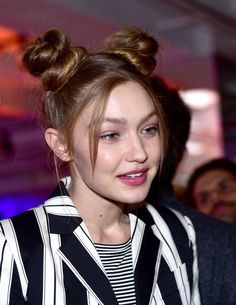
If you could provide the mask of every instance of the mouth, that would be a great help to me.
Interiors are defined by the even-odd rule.
[[[118,179],[123,183],[127,185],[134,186],[138,186],[143,184],[146,182],[148,175],[148,169],[142,169],[144,170],[139,170],[126,173],[118,176]]]
[[[234,202],[227,202],[223,201],[225,202],[221,202],[215,205],[214,208],[214,213],[217,214],[223,214],[227,211],[230,210],[235,207],[236,203]]]

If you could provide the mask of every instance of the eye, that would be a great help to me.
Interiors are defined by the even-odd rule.
[[[231,181],[227,180],[224,180],[220,181],[220,182],[218,186],[220,191],[224,193],[228,193],[232,191],[233,186]]]
[[[142,133],[148,136],[155,136],[159,131],[158,124],[153,124],[155,125],[151,125],[146,127],[142,130]]]
[[[204,205],[208,203],[210,198],[210,194],[208,192],[205,192],[201,193],[198,195],[196,200],[199,204]]]
[[[104,133],[100,135],[100,139],[106,142],[113,142],[118,141],[119,137],[120,137],[119,133],[115,132],[107,132],[105,133]]]

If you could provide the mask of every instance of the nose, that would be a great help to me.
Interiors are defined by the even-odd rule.
[[[215,204],[219,202],[221,197],[220,192],[219,194],[218,190],[213,190],[210,194],[210,201]]]
[[[204,208],[207,213],[208,214],[212,214],[216,205],[218,205],[220,202],[220,198],[219,194],[217,190],[212,191],[209,195],[208,204],[204,206],[206,207]]]
[[[142,163],[146,161],[147,159],[147,153],[145,147],[145,140],[143,140],[140,136],[136,135],[137,136],[132,136],[128,138],[127,142],[126,153],[126,159],[130,162],[137,162]]]

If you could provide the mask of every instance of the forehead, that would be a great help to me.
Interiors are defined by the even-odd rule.
[[[236,178],[234,175],[227,171],[222,169],[214,169],[208,171],[198,178],[194,186],[195,193],[203,190],[208,190],[218,185],[218,183],[222,181],[223,180],[232,180],[236,182]]]
[[[155,109],[154,102],[147,90],[142,87],[139,83],[133,82],[125,82],[127,83],[120,84],[113,89],[110,94],[108,98],[106,112],[105,110],[106,115],[113,113],[122,114],[129,117],[136,114],[137,115],[140,113],[144,113]]]
[[[95,111],[95,115],[100,112],[103,107],[104,111],[104,115],[109,117],[120,116],[130,118],[133,116],[137,116],[144,115],[148,112],[156,110],[155,103],[153,99],[146,89],[136,82],[128,81],[129,82],[121,83],[114,87],[108,95],[106,100],[96,100],[94,101],[82,111],[81,115],[78,117],[78,121],[83,121],[89,123]],[[104,103],[107,103],[104,109]],[[99,99],[102,97],[98,96],[97,98]]]

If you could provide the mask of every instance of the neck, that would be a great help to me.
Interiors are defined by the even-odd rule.
[[[82,191],[78,196],[78,192],[75,192],[75,188],[71,187],[69,190],[70,195],[84,222],[93,241],[99,243],[106,243],[110,244],[115,243],[122,243],[127,241],[130,236],[130,232],[129,217],[124,211],[125,204],[121,203],[113,202],[104,198],[98,196],[94,193],[89,193],[89,197],[87,192],[83,193]]]
[[[82,205],[78,204],[78,209],[81,216],[88,230],[92,240],[96,243],[113,244],[118,244],[126,242],[130,236],[130,228],[129,219],[128,215],[124,214],[122,209],[118,207],[113,207],[113,209],[105,207],[98,209],[88,209]]]

